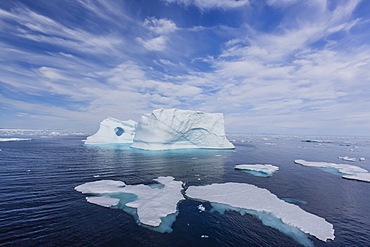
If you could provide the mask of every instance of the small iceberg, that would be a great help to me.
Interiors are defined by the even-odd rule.
[[[356,160],[356,158],[350,158],[347,156],[343,156],[345,157],[338,157],[338,158],[343,160],[346,161],[355,162]]]
[[[239,170],[244,172],[249,173],[256,176],[267,177],[271,176],[275,171],[279,170],[279,167],[273,165],[267,164],[263,164],[247,165],[241,164],[243,165],[237,165],[233,168],[236,170]]]
[[[85,144],[101,144],[122,143],[132,143],[135,135],[136,127],[136,122],[132,120],[123,121],[110,117],[103,120],[100,124],[99,130],[95,134],[90,136],[86,138]]]
[[[302,160],[295,160],[294,162],[301,165],[322,168],[334,168],[338,170],[338,172],[343,173],[342,178],[356,180],[366,182],[370,182],[370,174],[368,170],[361,168],[357,166],[344,164],[339,164],[323,162],[313,162]]]

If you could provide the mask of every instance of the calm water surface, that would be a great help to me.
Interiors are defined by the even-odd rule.
[[[211,207],[210,203],[202,203],[206,208],[205,212],[199,213],[197,207],[200,203],[193,200],[184,200],[178,204],[179,214],[174,224],[172,233],[159,233],[138,225],[132,216],[118,209],[109,209],[87,203],[84,196],[73,188],[84,183],[106,179],[123,181],[127,184],[151,184],[152,180],[160,176],[172,176],[177,180],[185,182],[187,186],[229,182],[249,183],[269,190],[280,198],[284,198],[299,206],[304,210],[324,218],[334,226],[336,237],[334,241],[323,242],[309,236],[314,246],[369,246],[370,232],[370,183],[343,179],[338,175],[315,168],[294,164],[294,159],[352,164],[370,170],[370,138],[330,137],[320,138],[331,142],[301,142],[308,139],[317,140],[313,137],[246,135],[230,135],[228,139],[233,140],[236,150],[185,150],[152,152],[131,149],[125,145],[87,146],[82,144],[83,135],[69,135],[67,136],[30,136],[32,140],[0,142],[0,246],[299,246],[298,242],[277,230],[262,224],[260,220],[253,216],[230,211],[222,215],[216,212],[210,212]],[[260,177],[234,170],[234,166],[239,164],[272,164],[280,167],[279,171],[269,178]],[[365,161],[348,162],[340,160],[337,156],[347,156],[356,158],[365,157]],[[200,238],[205,234],[210,238]]]

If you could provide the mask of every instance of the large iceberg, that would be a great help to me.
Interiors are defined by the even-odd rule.
[[[186,195],[191,198],[207,201],[218,204],[216,207],[224,206],[226,209],[240,211],[240,213],[244,209],[253,211],[244,211],[258,216],[257,212],[267,214],[279,219],[284,223],[290,226],[300,229],[302,232],[307,233],[323,241],[330,239],[334,239],[334,232],[333,225],[329,223],[324,219],[313,214],[306,212],[296,205],[288,203],[280,199],[269,191],[250,184],[232,183],[227,183],[223,184],[213,184],[205,186],[190,186],[186,191]]]
[[[223,113],[206,113],[198,111],[171,109],[158,109],[149,114],[143,114],[137,125],[134,141],[131,147],[147,150],[165,150],[174,149],[197,148],[226,149],[233,149],[234,145],[227,140],[225,132]]]
[[[119,143],[132,143],[135,135],[135,128],[136,122],[132,120],[125,121],[121,121],[114,118],[110,117],[105,119],[100,123],[100,127],[98,131],[93,135],[86,138],[85,144],[98,144]]]

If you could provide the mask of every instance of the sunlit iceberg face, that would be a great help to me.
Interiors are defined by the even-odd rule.
[[[159,109],[150,114],[143,114],[139,122],[138,121],[134,142],[131,147],[148,150],[163,150],[174,149],[195,148],[234,149],[234,145],[227,140],[225,132],[223,115],[220,113],[205,113],[197,111],[170,109]]]
[[[234,167],[234,169],[239,170],[243,172],[249,173],[256,176],[264,177],[268,177],[272,175],[273,173],[279,169],[279,167],[267,164],[256,164],[254,165],[238,165]]]
[[[343,164],[339,164],[324,162],[313,162],[302,160],[295,160],[294,162],[301,165],[306,166],[316,167],[324,169],[326,171],[330,171],[327,169],[334,169],[338,171],[342,176],[342,178],[361,181],[366,182],[370,182],[370,175],[369,171],[360,167],[352,165]]]

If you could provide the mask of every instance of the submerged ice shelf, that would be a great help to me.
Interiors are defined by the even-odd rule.
[[[229,205],[237,210],[244,209],[267,213],[279,219],[286,224],[300,229],[302,232],[310,234],[323,241],[330,239],[334,239],[334,232],[333,225],[329,223],[324,219],[303,210],[296,205],[288,203],[280,199],[269,191],[250,184],[232,183],[227,183],[223,184],[214,184],[203,186],[191,186],[186,190],[186,195],[191,198],[207,201],[224,205]]]
[[[183,189],[183,182],[179,181],[175,181],[173,177],[160,177],[154,180],[160,184],[148,185],[141,184],[135,185],[127,185],[122,181],[104,180],[86,183],[74,188],[76,190],[85,194],[93,194],[94,196],[86,197],[86,200],[91,203],[106,207],[120,208],[124,209],[123,206],[135,209],[137,211],[127,211],[134,215],[141,224],[152,227],[151,229],[163,232],[172,232],[171,226],[176,219],[178,203],[188,197],[197,200],[211,202],[213,207],[226,206],[228,210],[235,210],[241,212],[245,212],[258,216],[263,222],[266,217],[272,218],[281,223],[274,224],[273,227],[289,235],[286,230],[287,226],[291,227],[293,232],[301,232],[309,234],[323,241],[330,239],[334,239],[334,231],[333,226],[324,219],[303,210],[297,206],[286,202],[280,199],[269,191],[250,184],[233,183],[215,184],[203,186],[190,186],[185,192],[185,198],[181,192]],[[205,208],[201,203],[197,208],[201,212],[205,211]]]
[[[265,177],[271,176],[275,171],[279,170],[279,167],[273,165],[267,164],[260,164],[250,165],[246,165],[242,164],[244,165],[236,165],[234,168],[234,169],[243,171],[244,172],[250,173],[256,176],[260,176]]]
[[[324,162],[314,162],[302,160],[299,159],[294,161],[297,164],[299,164],[304,166],[308,166],[322,168],[334,168],[338,170],[338,172],[343,173],[342,178],[350,179],[355,180],[366,182],[370,182],[370,175],[369,171],[360,167],[352,165],[343,164],[339,164]]]
[[[174,181],[174,177],[160,177],[153,180],[158,182],[160,186],[154,186],[156,187],[141,184],[137,185],[127,185],[122,181],[104,180],[86,183],[74,188],[76,190],[85,194],[100,194],[103,196],[88,197],[86,198],[88,202],[106,207],[115,206],[119,203],[120,200],[117,193],[126,194],[132,194],[137,196],[132,199],[134,200],[124,203],[125,206],[136,209],[136,213],[141,224],[157,227],[162,223],[164,218],[177,212],[177,206],[178,202],[184,199],[181,192],[183,183],[180,181]],[[173,222],[170,222],[170,226],[165,229],[169,229]]]

